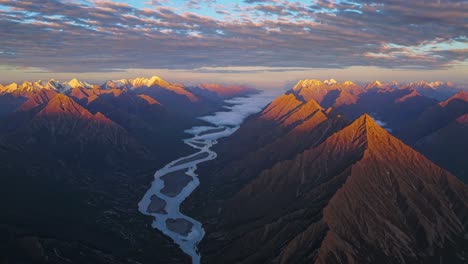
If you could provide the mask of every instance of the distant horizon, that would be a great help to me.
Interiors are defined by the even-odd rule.
[[[466,16],[468,4],[463,1],[418,0],[405,2],[376,0],[372,1],[284,0],[204,0],[182,1],[160,0],[145,1],[117,0],[94,1],[78,0],[69,1],[51,0],[32,2],[0,0],[1,31],[0,38],[0,83],[54,78],[63,80],[75,78],[96,82],[113,79],[158,75],[173,82],[188,84],[207,83],[245,84],[263,89],[281,87],[289,82],[306,78],[350,80],[367,82],[373,80],[407,82],[418,80],[436,81],[451,81],[458,84],[468,84],[468,38],[466,32]]]
[[[211,72],[196,72],[188,70],[169,70],[165,69],[153,70],[130,70],[123,72],[93,73],[59,73],[37,72],[15,75],[10,74],[8,79],[1,75],[0,85],[7,85],[13,83],[21,84],[25,81],[35,82],[40,80],[47,81],[54,79],[64,83],[76,78],[87,83],[100,85],[106,81],[113,80],[141,78],[150,78],[153,76],[157,76],[171,83],[179,83],[188,86],[194,86],[202,84],[212,83],[224,85],[241,85],[259,89],[288,89],[300,80],[307,79],[327,80],[334,79],[338,82],[351,81],[360,85],[378,81],[385,83],[396,81],[400,84],[420,81],[433,82],[438,81],[447,82],[451,82],[463,89],[468,88],[468,80],[460,79],[455,77],[465,77],[461,72],[458,76],[453,70],[449,76],[444,78],[444,75],[430,74],[431,71],[420,72],[415,76],[403,70],[386,70],[394,72],[393,78],[388,77],[381,72],[377,72],[360,79],[349,69],[295,69],[291,71],[269,68],[265,70],[254,70],[254,73],[248,73],[241,70],[214,70]],[[352,69],[362,72],[372,72],[373,68],[360,67],[359,69]],[[406,78],[409,74],[412,78]]]

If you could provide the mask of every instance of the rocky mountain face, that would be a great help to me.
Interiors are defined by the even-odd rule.
[[[0,262],[13,263],[148,263],[157,259],[162,263],[184,262],[189,260],[169,239],[150,228],[151,221],[138,212],[137,205],[157,169],[177,156],[191,153],[191,149],[182,142],[184,129],[203,122],[194,118],[219,109],[223,103],[224,98],[212,98],[187,90],[184,86],[167,82],[158,77],[107,82],[103,85],[94,85],[74,79],[69,82],[48,81],[26,82],[20,85],[12,84],[0,87],[0,170],[2,175],[0,210],[4,213],[0,222]],[[249,90],[239,94],[232,92],[227,98],[254,92]]]
[[[397,129],[411,122],[423,111],[427,108],[436,104],[436,100],[422,95],[414,88],[403,87],[395,88],[394,84],[384,84],[378,81],[369,84],[364,87],[359,86],[349,81],[341,83],[326,84],[318,80],[301,80],[293,89],[294,92],[308,100],[312,98],[322,105],[325,108],[332,107],[337,111],[343,114],[349,119],[354,119],[365,113],[368,113],[377,118],[385,121],[391,129]]]
[[[462,91],[445,100],[426,109],[414,121],[412,126],[405,127],[400,133],[402,134],[402,138],[409,142],[413,142],[447,125],[460,116],[468,112],[468,92]]]
[[[214,201],[229,194],[229,190],[234,190],[254,177],[263,170],[269,168],[277,162],[288,158],[310,147],[318,145],[335,132],[344,127],[348,123],[344,118],[331,112],[327,112],[313,99],[306,101],[293,93],[288,92],[274,100],[260,113],[246,121],[237,132],[226,141],[222,141],[214,148],[220,157],[205,166],[207,170],[214,168],[209,174],[215,177],[204,178],[205,186],[220,185],[225,186],[221,189],[217,190],[204,191],[202,185],[200,191],[195,193],[194,198],[198,194],[202,196],[197,200],[202,200],[207,202]],[[210,192],[210,198],[203,197]],[[210,206],[204,206],[199,209],[210,208]]]
[[[450,83],[424,82],[405,84],[375,82],[362,86],[349,81],[341,82],[330,80],[301,80],[289,91],[275,99],[259,113],[249,118],[231,137],[221,140],[213,149],[218,155],[217,159],[199,166],[201,185],[183,205],[183,209],[202,221],[207,233],[200,246],[203,263],[466,263],[468,256],[468,186],[458,179],[466,180],[468,96]],[[155,170],[174,158],[190,151],[181,141],[184,129],[203,122],[194,118],[219,109],[225,99],[254,92],[245,88],[210,84],[191,87],[170,83],[158,77],[108,81],[99,86],[74,79],[66,83],[53,80],[0,86],[0,170],[2,174],[0,209],[4,213],[0,222],[0,262],[97,263],[183,263],[191,261],[168,239],[150,228],[150,220],[138,214],[136,205],[151,181]]]
[[[315,94],[293,89],[274,100],[260,113],[246,121],[234,135],[219,143],[216,150],[220,157],[208,166],[202,166],[200,171],[202,185],[183,207],[203,220],[207,235],[200,246],[205,263],[441,263],[464,263],[468,258],[468,187],[451,173],[435,164],[435,158],[427,158],[377,124],[370,115],[364,114],[349,123],[340,113],[339,108],[325,110],[314,98]],[[419,146],[433,147],[426,153],[440,151],[440,146],[435,142],[444,142],[449,135],[456,141],[464,135],[466,112],[430,138],[420,141]],[[416,91],[395,90],[402,102],[421,95]],[[375,87],[361,93],[358,98],[369,92],[392,93]],[[467,152],[461,143],[454,155]],[[448,105],[457,99],[450,99],[446,102],[434,105]],[[454,98],[463,98],[463,94],[457,94]]]
[[[312,99],[319,103],[327,110],[341,115],[348,120],[353,120],[366,113],[370,115],[388,130],[411,146],[418,149],[440,165],[454,173],[460,178],[465,179],[467,168],[461,165],[454,166],[460,162],[437,162],[445,157],[450,157],[456,160],[464,156],[456,156],[448,147],[435,149],[430,147],[417,147],[424,145],[422,141],[429,142],[425,137],[448,125],[462,115],[468,113],[466,106],[467,92],[456,87],[452,82],[426,82],[422,81],[399,85],[395,82],[387,83],[376,81],[363,86],[359,86],[349,81],[344,82],[312,80],[300,80],[290,92],[307,101]],[[468,139],[463,134],[463,129],[458,126],[452,126],[452,129],[457,129],[459,146],[463,146]],[[441,98],[445,98],[444,101],[437,101]],[[431,157],[440,157],[438,160]],[[432,94],[428,95],[429,90]]]
[[[419,81],[417,82],[412,82],[408,84],[403,85],[400,89],[405,89],[410,88],[416,90],[423,95],[441,101],[446,99],[451,96],[462,89],[456,87],[456,85],[451,82],[445,82],[439,81],[431,82]]]
[[[319,263],[394,263],[398,262],[413,263],[436,263],[441,258],[452,263],[463,263],[467,258],[468,196],[468,187],[451,175],[377,125],[369,115],[363,115],[351,124],[332,135],[320,144],[274,164],[261,172],[244,184],[236,193],[217,204],[218,212],[216,219],[209,219],[208,235],[202,248],[208,263],[302,263],[306,262]]]
[[[6,109],[0,109],[0,116],[10,113],[16,110],[17,104],[21,104],[34,94],[46,91],[52,91],[64,94],[80,100],[85,100],[91,101],[104,94],[113,94],[116,96],[121,93],[129,92],[136,95],[142,95],[157,101],[172,111],[187,115],[202,112],[209,112],[214,109],[212,106],[220,101],[219,98],[211,98],[202,92],[202,88],[192,91],[180,84],[170,83],[157,76],[154,76],[149,79],[142,78],[115,80],[107,81],[102,84],[91,84],[74,79],[68,82],[62,82],[52,79],[47,82],[43,81],[32,82],[26,81],[21,84],[14,83],[0,87],[0,102],[8,102],[13,105],[7,110],[6,105],[1,107]],[[245,87],[239,89],[236,87],[225,87],[221,85],[214,85],[211,89],[211,93],[226,93],[225,98],[252,93],[255,90]],[[188,110],[184,112],[180,108]]]
[[[357,85],[350,81],[346,81],[342,83],[338,83],[335,81],[328,81],[327,83],[317,80],[302,80],[297,83],[293,89],[293,92],[302,97],[307,101],[311,99],[315,100],[324,107],[327,108],[331,106],[337,107],[337,106],[353,104],[358,100],[360,94],[366,91],[361,87]]]
[[[468,92],[462,91],[433,107],[425,111],[414,124],[414,126],[406,128],[401,134],[406,136],[406,140],[412,143],[416,149],[438,164],[447,169],[466,182],[468,182],[468,165],[466,162],[468,155],[466,149],[468,149],[467,117],[468,113]]]

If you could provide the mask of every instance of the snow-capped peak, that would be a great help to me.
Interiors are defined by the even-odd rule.
[[[16,83],[11,83],[11,84],[4,86],[4,91],[7,92],[12,92],[18,89],[19,87],[20,86]]]
[[[349,85],[347,86],[352,85],[356,85],[351,81],[346,81],[341,84],[343,85]]]
[[[293,90],[296,91],[297,91],[303,88],[310,87],[319,86],[325,84],[321,81],[316,79],[304,79],[306,80],[301,80],[294,86]]]
[[[390,86],[396,86],[399,84],[395,82],[388,84],[382,83],[381,81],[377,80],[376,80],[371,83],[368,83],[365,87],[366,89],[379,88],[386,88]]]
[[[428,86],[433,87],[431,86],[426,82],[422,80],[419,81],[414,84],[418,86]]]
[[[158,83],[164,80],[157,76],[152,76],[150,80],[147,82],[150,84]]]
[[[440,81],[433,81],[435,82],[431,82],[427,84],[433,88],[437,88],[441,87],[448,88],[453,88],[455,87],[454,83],[450,82],[451,81],[446,82]]]
[[[336,80],[332,78],[333,79],[325,80],[324,82],[325,84],[330,85],[337,84],[337,81]]]
[[[106,89],[120,89],[129,88],[130,85],[131,87],[131,84],[129,84],[129,80],[125,79],[121,79],[119,80],[109,80],[105,82],[104,83],[102,86],[103,87]]]
[[[82,87],[84,86],[82,82],[79,81],[75,78],[74,78],[68,82],[68,84],[71,88],[75,88]]]

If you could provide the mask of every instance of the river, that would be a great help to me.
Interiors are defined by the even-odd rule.
[[[227,100],[223,111],[217,112],[212,116],[199,117],[214,126],[199,126],[186,130],[192,137],[184,140],[184,143],[198,150],[194,154],[176,159],[157,171],[151,186],[138,205],[140,213],[154,217],[152,226],[173,240],[181,249],[185,253],[191,257],[193,264],[200,264],[201,256],[198,251],[197,246],[205,234],[202,223],[180,212],[180,204],[201,184],[196,173],[197,164],[215,159],[218,155],[210,149],[220,138],[229,136],[235,132],[243,121],[250,115],[258,112],[276,96],[282,92],[274,91],[272,92],[263,92],[246,97],[239,97]]]

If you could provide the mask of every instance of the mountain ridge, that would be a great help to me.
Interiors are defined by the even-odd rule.
[[[467,222],[468,188],[451,174],[443,170],[377,125],[368,114],[364,114],[346,127],[332,135],[319,145],[306,150],[290,160],[281,161],[270,168],[263,171],[222,206],[222,220],[217,227],[210,226],[207,241],[223,235],[225,239],[218,242],[224,250],[222,257],[210,250],[205,253],[209,255],[209,263],[218,261],[220,256],[226,263],[237,262],[250,263],[265,262],[274,257],[279,263],[302,263],[307,259],[314,259],[318,263],[369,263],[364,254],[377,251],[368,257],[372,260],[379,262],[386,253],[391,260],[430,259],[430,251],[445,245],[460,251],[446,239],[438,242],[438,236],[428,236],[429,241],[434,247],[425,248],[419,245],[425,241],[420,236],[406,230],[404,226],[414,228],[421,227],[426,234],[440,233],[453,239],[462,239],[466,228],[459,224]],[[388,211],[378,207],[379,202],[385,202],[387,193],[398,193],[397,185],[405,186],[405,191],[413,186],[423,186],[424,192],[404,191],[402,195],[426,209],[415,214],[409,214],[401,203],[388,202]],[[394,229],[383,224],[381,228],[373,222],[373,217],[363,218],[350,212],[373,212],[383,210],[382,214],[393,222]],[[355,228],[349,228],[349,233],[341,233],[346,221],[363,228],[368,225],[376,230],[383,230],[392,234],[387,242],[381,231],[376,233],[354,232]],[[352,195],[360,201],[343,208],[342,194],[352,190],[360,192]],[[425,219],[432,215],[437,216],[442,223],[438,228],[442,230],[455,230],[448,233],[436,232]],[[441,203],[446,213],[437,213],[439,208],[421,205],[423,199],[435,199]],[[448,191],[440,192],[432,186],[436,181],[445,185]],[[401,232],[411,241],[409,251],[403,250],[407,243],[402,243]],[[347,210],[346,215],[334,216],[348,206],[358,206],[353,210]],[[388,212],[402,212],[406,212],[395,218]],[[370,251],[372,245],[378,246],[379,250]],[[399,217],[408,214],[410,221]],[[366,194],[371,192],[375,195],[370,199]],[[354,240],[353,245],[342,242]],[[458,205],[453,208],[449,207],[452,202]],[[416,222],[410,226],[406,221]],[[323,221],[320,216],[323,210]],[[402,252],[400,257],[396,252]],[[363,248],[356,247],[363,244]]]

